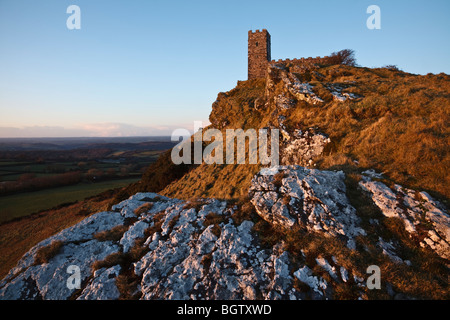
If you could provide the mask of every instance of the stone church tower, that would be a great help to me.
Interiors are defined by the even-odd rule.
[[[256,32],[248,31],[248,79],[263,78],[266,76],[268,62],[271,60],[271,46],[270,35],[266,29],[261,30],[263,31],[256,30]]]

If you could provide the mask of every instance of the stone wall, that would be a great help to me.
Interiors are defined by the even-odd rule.
[[[275,64],[290,64],[290,71],[294,73],[301,73],[317,69],[318,65],[322,65],[335,64],[336,57],[325,56],[323,57],[312,57],[296,59],[286,59],[270,60],[270,64],[274,65]]]

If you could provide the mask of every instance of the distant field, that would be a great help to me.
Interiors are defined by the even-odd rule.
[[[139,180],[139,178],[131,178],[133,179],[113,180],[88,184],[84,183],[65,187],[47,189],[39,191],[29,192],[0,197],[0,223],[18,217],[29,215],[29,214],[54,207],[64,203],[68,203],[82,200],[88,197],[96,195],[107,190],[126,186]]]
[[[169,137],[126,137],[122,138],[41,138],[19,139],[0,139],[0,223],[19,217],[23,217],[39,211],[50,209],[62,204],[76,202],[111,189],[123,187],[139,180],[150,164],[154,162],[162,152],[171,148],[174,144]]]

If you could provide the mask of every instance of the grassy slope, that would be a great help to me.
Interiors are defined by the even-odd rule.
[[[260,165],[209,165],[203,164],[191,171],[178,180],[167,186],[161,193],[163,195],[183,199],[214,197],[220,199],[238,199],[246,196],[252,178],[260,169]]]
[[[450,166],[449,146],[450,98],[450,76],[444,74],[422,76],[409,74],[399,71],[384,69],[372,69],[341,66],[332,66],[320,71],[327,77],[320,82],[310,81],[316,85],[316,91],[320,94],[323,82],[346,83],[354,81],[348,91],[364,95],[362,100],[342,103],[330,101],[323,106],[311,107],[301,103],[288,119],[291,124],[298,123],[305,127],[316,126],[329,135],[333,142],[323,160],[320,167],[328,168],[338,165],[353,165],[353,160],[358,160],[358,168],[374,168],[385,173],[390,179],[405,186],[429,191],[446,203],[450,196],[449,177],[448,173]]]
[[[448,174],[450,167],[449,145],[450,101],[450,76],[444,74],[420,76],[383,68],[373,69],[344,66],[340,65],[318,69],[322,76],[311,74],[303,75],[302,81],[307,81],[314,85],[314,91],[326,102],[319,105],[311,105],[303,101],[298,102],[295,108],[281,113],[287,118],[285,123],[289,129],[315,127],[329,135],[332,141],[317,164],[320,169],[342,169],[349,172],[361,171],[366,168],[372,168],[385,173],[389,180],[408,187],[427,191],[448,205],[450,194],[450,179]],[[240,197],[245,190],[235,190],[249,185],[254,169],[249,166],[212,166],[201,165],[180,180],[172,182],[162,193],[185,198],[194,197],[208,197],[231,198]],[[214,104],[210,119],[212,123],[221,129],[230,128],[259,128],[267,126],[272,116],[273,106],[259,111],[255,110],[253,102],[257,99],[264,99],[264,80],[253,80],[239,83],[237,87],[228,92],[219,94],[218,99]],[[363,98],[355,101],[335,102],[327,87],[330,84],[340,84],[347,87],[344,91],[360,94]]]

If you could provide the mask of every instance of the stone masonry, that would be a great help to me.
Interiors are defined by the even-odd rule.
[[[255,32],[249,31],[248,34],[248,79],[263,78],[266,76],[268,63],[271,59],[271,46],[270,35],[266,29],[261,30],[263,31],[256,30]]]
[[[336,57],[331,56],[319,57],[312,57],[296,59],[287,59],[271,60],[271,37],[269,33],[266,29],[262,29],[262,31],[258,30],[254,32],[252,30],[248,31],[248,80],[259,78],[265,78],[267,74],[268,64],[274,65],[282,63],[283,64],[288,64],[292,68],[292,72],[301,73],[310,72],[316,69],[321,65],[327,65],[336,64]]]

